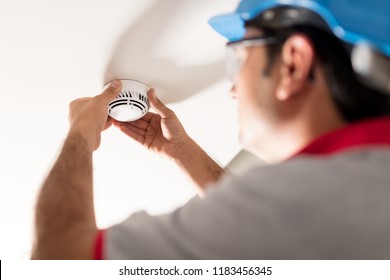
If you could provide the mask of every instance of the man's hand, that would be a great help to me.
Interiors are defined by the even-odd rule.
[[[131,122],[122,122],[114,121],[114,125],[120,128],[124,133],[144,146],[149,150],[153,151],[171,158],[176,158],[179,151],[184,145],[190,141],[190,139],[174,112],[167,107],[156,97],[154,89],[152,89],[148,92],[148,96],[151,106],[157,113],[148,113],[141,119]]]
[[[85,138],[91,151],[95,151],[100,145],[101,132],[109,127],[112,123],[112,119],[108,117],[107,107],[110,102],[117,97],[121,89],[121,82],[116,80],[112,82],[108,88],[101,94],[91,98],[82,98],[72,101],[69,106],[69,114],[70,130],[69,134],[78,133]]]
[[[213,182],[217,181],[224,172],[224,171],[213,159],[208,156],[196,142],[191,139],[185,131],[182,125],[173,111],[168,108],[157,98],[153,89],[148,92],[148,96],[151,106],[157,113],[148,113],[143,118],[136,121],[127,123],[114,121],[114,125],[120,128],[124,133],[150,150],[166,156],[176,162],[193,181],[198,188],[199,195],[203,195],[206,186]]]

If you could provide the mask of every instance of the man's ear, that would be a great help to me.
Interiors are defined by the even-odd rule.
[[[276,89],[276,98],[281,101],[286,100],[299,93],[303,90],[309,81],[310,72],[314,66],[315,52],[314,46],[309,38],[302,34],[295,34],[288,38],[282,48],[282,57],[280,73],[281,75],[280,82]]]

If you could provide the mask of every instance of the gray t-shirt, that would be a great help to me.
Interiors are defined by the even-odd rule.
[[[209,186],[206,196],[202,198],[196,197],[180,208],[169,214],[158,216],[151,216],[144,212],[136,213],[123,222],[105,230],[104,257],[108,259],[390,259],[390,148],[368,148],[361,149],[350,150],[330,156],[299,156],[281,164],[256,168],[240,177],[226,177],[215,185]]]

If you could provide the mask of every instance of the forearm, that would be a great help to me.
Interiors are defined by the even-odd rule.
[[[86,140],[80,133],[74,132],[70,132],[64,144],[61,152],[55,164],[43,185],[37,201],[35,225],[36,227],[35,244],[32,257],[36,259],[48,259],[91,258],[92,254],[92,244],[90,244],[97,231],[94,212],[93,200],[92,177],[92,152],[89,148]],[[80,250],[81,247],[91,246],[91,250]],[[88,251],[91,252],[91,256],[81,254]]]
[[[178,149],[174,158],[176,162],[183,171],[190,177],[197,187],[200,195],[204,195],[203,194],[207,186],[211,183],[218,181],[225,172],[225,170],[212,159],[196,142],[190,139]]]

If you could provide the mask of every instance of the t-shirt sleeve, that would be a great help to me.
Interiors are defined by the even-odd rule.
[[[104,260],[103,251],[104,240],[105,230],[99,230],[95,238],[93,252],[93,259],[96,260]]]

